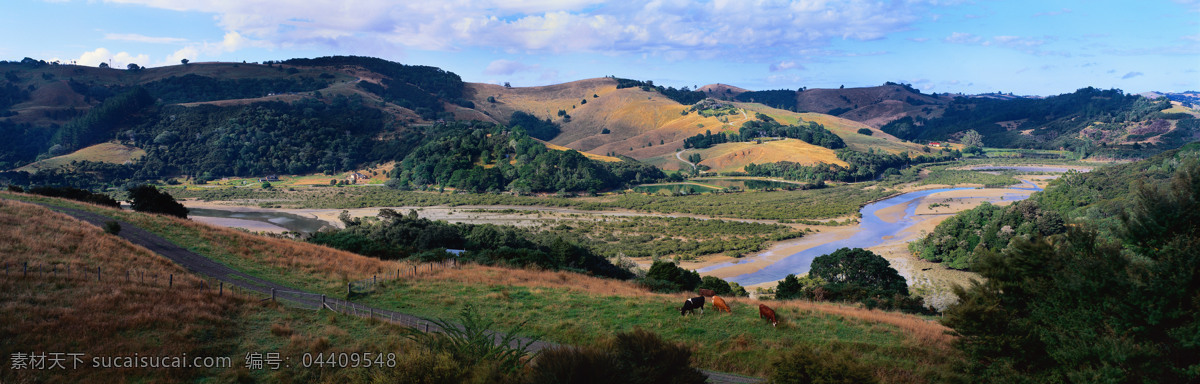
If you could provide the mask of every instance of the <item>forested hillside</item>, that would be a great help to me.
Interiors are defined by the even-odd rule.
[[[1083,154],[1099,153],[1106,156],[1139,157],[1150,151],[1156,152],[1178,147],[1195,139],[1198,132],[1190,123],[1178,124],[1194,118],[1188,114],[1166,114],[1159,112],[1172,106],[1165,98],[1154,100],[1113,89],[1104,90],[1088,87],[1072,93],[1040,99],[999,100],[995,99],[958,97],[947,105],[942,116],[934,118],[905,117],[884,125],[881,129],[901,139],[924,141],[959,139],[966,131],[973,130],[983,135],[983,144],[989,147],[1075,150]]]
[[[923,246],[936,246],[945,235],[969,238],[972,233],[989,233],[1010,217],[1014,224],[1036,226],[1029,235],[1014,235],[1000,250],[980,242],[968,264],[986,280],[954,289],[960,303],[948,308],[942,321],[959,336],[955,345],[967,355],[970,374],[996,382],[1135,382],[1188,383],[1200,381],[1200,345],[1195,341],[1200,332],[1200,228],[1200,145],[1193,145],[1145,161],[1062,178],[1033,198],[1037,206],[1017,205],[999,214],[970,213],[959,216],[982,231],[959,225],[940,227]],[[1058,212],[1067,219],[1066,227],[1042,217],[1025,212]],[[949,234],[950,227],[965,229]],[[1007,233],[1008,223],[998,231]],[[1052,228],[1041,227],[1046,220]],[[1042,231],[1060,233],[1047,236]]]
[[[1167,152],[1140,162],[1106,167],[1085,173],[1072,172],[1054,181],[1043,191],[1034,194],[1028,199],[1006,207],[997,207],[986,203],[974,209],[962,212],[944,221],[928,236],[910,245],[910,249],[920,257],[958,269],[975,269],[974,265],[982,255],[1004,251],[1017,239],[1027,239],[1065,233],[1071,225],[1085,224],[1095,229],[1101,238],[1110,241],[1119,239],[1123,229],[1122,216],[1126,214],[1142,186],[1155,187],[1167,185],[1174,179],[1178,170],[1200,160],[1200,144],[1191,144],[1180,149]]]
[[[392,186],[398,188],[448,187],[475,192],[491,192],[510,191],[520,193],[547,192],[596,192],[636,183],[656,181],[665,177],[662,171],[654,167],[636,162],[604,162],[591,160],[574,150],[563,151],[551,150],[524,132],[486,123],[457,123],[440,127],[435,136],[411,152],[394,170]]]

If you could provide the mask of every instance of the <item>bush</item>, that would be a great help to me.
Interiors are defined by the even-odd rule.
[[[729,283],[722,279],[714,276],[703,276],[699,288],[712,290],[719,295],[727,295],[733,292]]]
[[[656,291],[663,292],[694,291],[701,283],[701,279],[698,273],[694,271],[688,271],[678,267],[675,263],[660,261],[655,261],[645,276],[647,281],[656,280],[661,283],[656,283],[660,289],[655,289]]]
[[[115,221],[106,221],[103,227],[104,232],[108,234],[114,235],[118,235],[121,229],[121,227],[119,223]]]
[[[770,376],[770,382],[780,384],[793,383],[802,384],[833,384],[844,383],[849,384],[872,383],[879,382],[872,375],[870,369],[858,362],[854,356],[844,352],[822,352],[818,350],[800,347],[784,354],[771,364],[774,370]]]
[[[182,218],[187,218],[188,209],[174,199],[171,195],[159,191],[156,187],[149,185],[140,185],[129,189],[129,194],[132,208],[137,211],[141,212],[158,213],[170,215]]]
[[[685,346],[663,340],[656,334],[636,327],[633,331],[619,333],[612,339],[597,346],[581,348],[561,347],[544,351],[538,358],[528,377],[530,383],[675,383],[679,384],[704,383],[707,378],[702,372],[691,366],[691,351]]]
[[[867,128],[862,128],[858,129],[857,133],[864,135],[870,136],[873,135],[873,131]]]

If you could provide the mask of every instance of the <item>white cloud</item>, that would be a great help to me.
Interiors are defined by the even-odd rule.
[[[798,64],[793,61],[782,61],[784,62],[772,63],[769,67],[769,71],[773,72],[784,71],[794,69],[804,70],[804,67]]]
[[[933,0],[792,0],[757,2],[674,0],[606,3],[596,0],[539,0],[517,1],[495,0],[448,0],[440,2],[398,2],[390,0],[361,0],[350,3],[338,0],[318,0],[299,2],[280,0],[235,1],[231,0],[186,2],[171,0],[103,0],[107,2],[144,5],[164,9],[214,14],[219,27],[276,47],[343,46],[347,44],[375,44],[451,51],[479,46],[507,52],[546,53],[577,52],[623,53],[697,57],[734,56],[776,56],[791,51],[827,46],[833,39],[875,40],[901,30],[922,19],[929,8],[946,3]]]
[[[515,61],[500,59],[491,62],[484,70],[484,74],[493,75],[511,75],[517,72],[536,69],[540,67],[536,65],[531,66]]]
[[[135,42],[161,44],[177,44],[186,42],[186,39],[169,37],[153,37],[136,34],[126,34],[106,33],[104,39],[109,40],[128,41]]]
[[[949,36],[943,40],[950,43],[961,44],[976,44],[981,42],[982,38],[976,35],[969,33],[958,32],[954,32]]]
[[[126,52],[113,53],[105,48],[98,48],[96,50],[85,52],[76,60],[77,64],[88,66],[97,66],[101,63],[108,63],[113,68],[125,68],[128,64],[135,63],[143,66],[148,64],[150,60],[149,56],[145,54],[133,55]]]
[[[1140,76],[1144,75],[1144,73],[1140,72],[1128,72],[1128,73],[1122,76],[1121,79],[1129,79]]]

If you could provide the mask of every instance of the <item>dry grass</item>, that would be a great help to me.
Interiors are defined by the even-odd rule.
[[[837,158],[833,150],[793,139],[770,141],[759,144],[751,142],[741,142],[720,144],[700,151],[702,160],[700,164],[709,166],[714,172],[744,171],[744,166],[751,163],[760,164],[788,161],[809,165],[820,163],[836,164],[846,166],[845,162]]]
[[[87,364],[93,356],[159,356],[200,355],[222,346],[200,343],[198,338],[218,336],[228,332],[229,318],[246,304],[244,300],[228,292],[220,297],[215,289],[200,290],[202,280],[166,259],[103,232],[96,227],[34,205],[0,199],[0,259],[9,270],[0,280],[0,340],[0,354],[7,357],[14,353],[85,353]],[[153,370],[87,368],[76,370],[51,371],[52,377],[32,375],[33,371],[9,372],[0,375],[0,381],[43,380],[69,382],[115,382],[134,374],[147,376],[152,381],[171,381],[196,374],[196,370],[161,369]],[[31,267],[28,276],[21,272],[26,262]],[[174,288],[167,287],[170,274],[174,279]],[[126,281],[126,271],[137,277]],[[97,280],[96,268],[102,271],[102,278]],[[144,272],[145,283],[138,281]]]
[[[121,164],[135,160],[145,155],[145,151],[141,149],[116,143],[108,142],[87,147],[66,155],[51,158],[32,163],[17,169],[18,171],[35,172],[39,170],[69,166],[72,161],[88,161]]]
[[[590,159],[595,160],[606,162],[618,162],[622,161],[621,159],[614,157],[594,154],[594,153],[580,151],[581,154]],[[545,142],[543,142],[546,146],[549,149],[561,151],[567,151],[572,149],[570,148]]]

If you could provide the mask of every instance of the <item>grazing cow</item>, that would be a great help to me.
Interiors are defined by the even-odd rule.
[[[731,310],[727,304],[722,298],[718,296],[714,296],[712,302],[713,300],[713,307],[720,312],[720,311],[724,311],[728,313],[732,313]]]
[[[762,304],[759,305],[760,318],[766,318],[772,323],[773,327],[777,325],[777,318],[774,310],[767,306]]]
[[[716,295],[715,291],[708,289],[704,289],[702,288],[697,291],[701,296],[706,297],[712,297]]]
[[[694,313],[693,310],[696,309],[700,309],[702,315],[705,302],[705,298],[701,296],[702,297],[696,297],[686,300],[683,306],[680,310],[682,317],[688,313]]]

